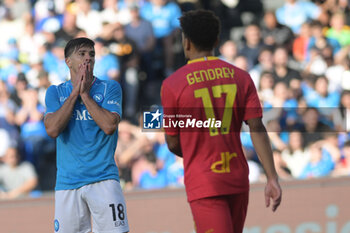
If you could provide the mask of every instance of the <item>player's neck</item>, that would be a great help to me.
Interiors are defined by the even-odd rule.
[[[214,52],[212,51],[200,51],[202,52],[197,52],[192,54],[189,56],[189,60],[192,60],[200,58],[214,56]]]

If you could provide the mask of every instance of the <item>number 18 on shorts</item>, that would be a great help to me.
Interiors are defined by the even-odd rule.
[[[93,231],[95,233],[103,232],[104,233],[122,233],[130,231],[129,229],[125,201],[119,182],[115,180],[108,180],[84,186],[78,189],[70,190],[60,190],[55,192],[55,220],[54,224],[55,232],[62,233],[85,233]],[[91,227],[91,219],[92,221],[92,230]]]

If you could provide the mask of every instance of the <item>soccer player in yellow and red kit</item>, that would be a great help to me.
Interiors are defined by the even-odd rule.
[[[261,120],[262,112],[256,89],[251,78],[248,73],[214,56],[214,49],[218,42],[220,23],[218,19],[211,11],[198,10],[184,13],[180,20],[182,31],[182,40],[185,56],[189,60],[187,64],[168,77],[163,83],[161,93],[164,116],[174,116],[173,121],[179,120],[178,115],[191,116],[197,120],[205,121],[214,118],[221,121],[221,126],[211,124],[205,129],[186,129],[187,124],[183,124],[184,128],[178,127],[165,127],[166,139],[170,150],[176,154],[183,157],[185,174],[185,185],[188,198],[198,233],[235,233],[242,232],[247,211],[249,191],[248,166],[241,147],[240,132],[243,120],[248,124],[254,146],[267,176],[267,183],[265,189],[265,203],[268,208],[272,198],[272,210],[275,211],[280,204],[282,192],[278,180],[274,165],[270,143],[264,126]],[[197,126],[202,126],[202,124],[191,124]]]

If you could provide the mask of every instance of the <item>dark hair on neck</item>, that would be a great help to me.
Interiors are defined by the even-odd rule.
[[[84,37],[79,37],[81,38],[76,38],[69,41],[66,45],[64,51],[65,58],[69,57],[73,52],[83,47],[91,47],[93,48],[95,44],[94,41],[93,41],[89,39]]]
[[[181,27],[185,37],[189,39],[199,51],[209,51],[214,49],[220,33],[220,21],[218,17],[211,11],[207,10],[196,10],[194,11],[189,11],[185,13],[179,18]]]

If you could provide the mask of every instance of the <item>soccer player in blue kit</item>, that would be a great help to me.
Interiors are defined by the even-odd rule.
[[[45,99],[47,108],[44,121],[48,135],[57,139],[57,175],[55,191],[55,232],[68,233],[84,233],[91,232],[91,218],[93,223],[93,232],[114,233],[123,233],[129,231],[125,201],[119,182],[118,169],[114,161],[114,157],[118,136],[117,131],[122,112],[121,107],[122,95],[121,86],[114,80],[103,81],[93,76],[93,70],[95,58],[94,42],[87,38],[77,38],[69,41],[64,50],[66,63],[70,71],[71,80],[56,86],[52,85],[48,88]]]

